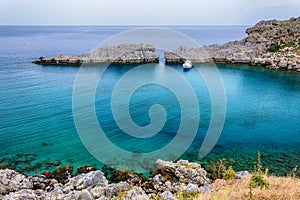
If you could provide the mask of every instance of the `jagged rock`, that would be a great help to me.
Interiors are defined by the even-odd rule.
[[[280,68],[285,68],[289,65],[288,64],[287,62],[283,60],[284,61],[280,61],[278,65]]]
[[[188,193],[195,193],[199,192],[199,189],[197,185],[190,183],[189,184],[183,187],[183,190]]]
[[[81,174],[75,177],[70,179],[70,180],[66,185],[66,186],[71,188],[72,189],[80,190],[85,189],[89,187],[98,185],[100,186],[104,186],[108,184],[108,182],[104,175],[102,171],[96,170],[98,171],[92,171],[86,174]]]
[[[164,199],[165,200],[174,200],[174,196],[172,192],[168,191],[166,191],[160,194],[160,198]]]
[[[33,188],[33,185],[31,181],[23,175],[13,170],[7,169],[3,170],[0,170],[0,194],[6,194],[10,192],[18,191],[22,189],[29,189]]]
[[[130,190],[128,191],[124,198],[126,200],[148,200],[149,198],[143,189],[139,187],[135,186]]]
[[[105,197],[105,188],[107,187],[97,186],[92,188],[91,187],[90,193],[91,191],[92,196],[97,199],[104,199]]]
[[[43,175],[38,175],[40,176],[30,177],[29,178],[33,185],[33,189],[44,189],[48,186],[50,185],[51,181],[50,179],[47,179],[47,177]]]
[[[77,200],[94,200],[94,199],[92,195],[89,191],[85,189],[86,190],[84,190],[81,192],[79,194],[77,198]]]
[[[251,174],[247,171],[238,171],[240,172],[236,172],[236,177],[237,179],[241,179],[246,176],[249,176]]]
[[[109,198],[116,196],[117,196],[118,193],[123,192],[129,190],[130,186],[128,183],[124,182],[121,182],[119,183],[114,184],[110,184],[106,187],[105,192],[105,196]]]
[[[15,192],[10,193],[2,198],[4,199],[2,200],[34,200],[38,199],[38,197],[38,194],[37,196],[34,190],[28,190],[30,189],[24,190],[26,189]],[[40,193],[41,196],[39,196],[40,197],[43,197],[44,195],[44,191],[41,195]],[[42,199],[44,198],[39,198]]]
[[[48,58],[40,57],[40,60],[32,62],[38,64],[44,64],[67,65],[71,65],[92,64],[101,63],[124,64],[132,64],[151,63],[159,61],[159,55],[155,53],[155,46],[148,44],[123,44],[116,46],[107,46],[99,48],[95,50],[90,53],[84,55],[72,56],[59,56],[52,58]]]
[[[152,178],[153,182],[160,185],[163,184],[164,180],[163,176],[160,174],[157,175]]]
[[[206,171],[202,168],[200,164],[196,163],[190,163],[186,160],[180,160],[175,163],[168,161],[157,160],[155,163],[155,167],[168,173],[172,176],[173,175],[182,183],[192,183],[198,185],[205,185],[210,183],[210,181],[206,176]]]
[[[211,192],[212,191],[208,188],[210,187],[204,186],[200,186],[199,190],[203,193],[207,194]]]

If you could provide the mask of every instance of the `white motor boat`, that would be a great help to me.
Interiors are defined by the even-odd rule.
[[[192,62],[189,60],[188,60],[184,62],[183,67],[183,68],[187,69],[192,67]]]

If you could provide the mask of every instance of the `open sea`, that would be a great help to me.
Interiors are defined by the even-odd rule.
[[[83,54],[91,51],[103,41],[117,33],[139,27],[121,26],[0,26],[0,168],[13,168],[27,175],[33,175],[65,165],[72,165],[75,169],[84,165],[94,165],[101,169],[103,164],[92,156],[82,142],[75,125],[72,107],[74,83],[80,67],[72,66],[41,66],[30,63],[41,56],[50,57],[61,55]],[[226,115],[224,127],[217,143],[209,154],[203,158],[199,158],[199,150],[208,129],[211,118],[211,108],[210,95],[206,86],[196,69],[201,68],[210,71],[210,65],[195,65],[190,71],[183,71],[181,64],[169,66],[188,81],[197,98],[200,111],[200,120],[196,135],[189,148],[179,157],[201,163],[204,167],[209,168],[219,160],[224,158],[224,162],[228,165],[232,165],[235,170],[247,170],[252,171],[257,159],[257,151],[261,152],[263,165],[269,169],[270,173],[278,175],[285,175],[300,163],[300,73],[268,70],[261,67],[254,67],[239,65],[217,65],[223,81],[226,95]],[[121,148],[129,152],[138,153],[150,152],[162,148],[170,143],[176,135],[180,122],[180,106],[175,94],[166,88],[155,84],[149,84],[135,90],[130,100],[129,112],[133,121],[139,126],[145,126],[152,123],[148,113],[152,104],[159,104],[165,108],[166,114],[166,122],[158,135],[147,140],[123,134],[114,119],[111,108],[112,92],[115,86],[122,77],[136,66],[122,66],[110,65],[106,70],[96,90],[95,97],[95,111],[100,124],[109,140]],[[184,33],[203,45],[220,44],[230,41],[244,39],[246,26],[172,26],[166,27]],[[148,69],[143,67],[144,73],[148,73],[158,79],[167,75],[171,79],[165,65],[162,61],[157,64],[150,64]],[[115,156],[108,147],[102,146],[106,157]],[[126,107],[119,106],[119,112],[126,112]],[[135,80],[125,82],[130,86]],[[154,68],[155,74],[148,71]],[[196,108],[187,108],[192,112]]]

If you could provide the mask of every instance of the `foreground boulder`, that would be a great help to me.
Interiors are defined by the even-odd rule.
[[[168,161],[158,160],[155,162],[155,166],[159,171],[159,172],[163,173],[162,175],[166,177],[171,177],[176,179],[181,183],[190,183],[195,184],[200,186],[209,184],[210,180],[206,177],[206,171],[202,168],[200,164],[196,163],[190,163],[189,161],[185,160],[180,160],[175,163]]]
[[[88,187],[97,185],[101,186],[105,186],[109,183],[108,182],[102,171],[96,170],[98,171],[92,171],[86,174],[81,174],[75,177],[70,179],[70,180],[65,186],[70,188],[72,190],[82,190],[88,188]]]

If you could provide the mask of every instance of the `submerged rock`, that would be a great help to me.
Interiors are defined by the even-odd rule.
[[[42,142],[41,145],[44,146],[53,146],[53,144],[48,142]]]
[[[15,165],[27,163],[29,163],[35,160],[37,156],[36,154],[16,154],[16,156],[11,160],[13,161]]]
[[[96,167],[92,166],[82,166],[78,168],[77,171],[79,173],[88,173],[88,172],[97,170]]]
[[[0,169],[13,169],[14,167],[10,165],[12,164],[5,162],[1,162],[0,165]]]

